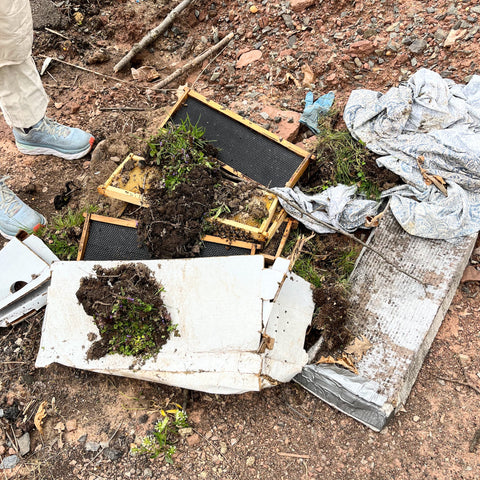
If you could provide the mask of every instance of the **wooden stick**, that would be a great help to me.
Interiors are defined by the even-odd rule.
[[[45,30],[49,32],[50,33],[54,34],[63,38],[67,40],[69,40],[69,38],[61,33],[55,30],[45,27]]]
[[[138,86],[131,82],[120,79],[112,76],[106,75],[101,73],[81,66],[64,61],[54,57],[50,57],[55,61],[87,72],[106,78],[129,85],[133,87],[138,88]],[[43,55],[39,55],[40,58],[47,58],[47,56]]]
[[[193,0],[184,0],[171,11],[161,24],[156,27],[141,39],[139,43],[135,44],[129,52],[115,65],[113,70],[116,73],[125,67],[136,54],[156,39],[159,35],[163,33],[183,9],[184,10]]]
[[[310,459],[310,455],[298,454],[286,452],[277,452],[278,455],[281,456],[296,458],[309,459]]]
[[[98,109],[103,112],[104,111],[145,111],[149,109],[150,108],[136,107],[131,107],[125,106],[123,107],[120,106],[116,107],[102,107]]]
[[[167,77],[156,84],[153,88],[153,90],[159,90],[179,76],[191,68],[202,62],[206,58],[212,53],[218,50],[228,43],[233,37],[234,33],[230,32],[229,34],[216,44],[211,47],[199,56],[188,62],[184,66],[177,70]]]
[[[441,376],[437,376],[439,379],[453,383],[461,385],[468,387],[472,389],[479,394],[480,394],[480,389],[474,385],[469,382],[467,382],[460,380]]]

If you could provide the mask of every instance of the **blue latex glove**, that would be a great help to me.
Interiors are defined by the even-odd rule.
[[[314,102],[313,92],[309,91],[306,95],[305,100],[305,106],[304,111],[301,116],[299,122],[306,125],[310,130],[316,134],[319,134],[318,123],[319,115],[325,115],[330,109],[334,101],[335,96],[333,91],[326,93]]]

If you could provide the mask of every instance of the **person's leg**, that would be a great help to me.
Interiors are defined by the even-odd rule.
[[[63,126],[45,117],[48,102],[48,98],[45,92],[39,75],[31,55],[33,32],[30,5],[28,0],[11,0],[11,2],[0,2],[0,105],[7,123],[12,126],[17,148],[24,154],[35,155],[50,154],[66,159],[74,159],[81,158],[89,152],[93,145],[94,137],[80,129]]]
[[[28,128],[33,126],[45,117],[48,102],[48,98],[45,92],[34,62],[29,56],[26,60],[18,64],[13,64],[0,66],[0,104],[6,121],[10,126],[18,128]]]

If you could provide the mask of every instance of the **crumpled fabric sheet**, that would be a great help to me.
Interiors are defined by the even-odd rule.
[[[474,75],[467,85],[459,85],[427,69],[420,69],[405,83],[391,89],[385,94],[363,89],[352,92],[345,108],[344,119],[351,134],[366,144],[367,148],[379,155],[377,164],[397,173],[406,184],[386,191],[382,195],[391,197],[390,207],[397,220],[408,233],[425,238],[444,239],[468,235],[480,230],[480,76]],[[420,155],[424,158],[423,168],[431,175],[439,175],[447,181],[447,197],[433,185],[427,186],[418,167],[417,159]]]
[[[302,223],[308,228],[320,234],[336,232],[335,231],[313,220],[302,212],[306,212],[322,222],[346,232],[352,232],[364,226],[366,217],[372,217],[378,214],[381,204],[375,201],[365,199],[356,196],[357,186],[336,185],[314,195],[308,195],[304,193],[297,187],[293,188],[275,188],[271,190],[285,198],[278,198],[282,206],[289,215]]]

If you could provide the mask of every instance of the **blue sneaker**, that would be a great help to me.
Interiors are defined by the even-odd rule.
[[[14,237],[22,230],[31,233],[36,231],[46,224],[46,219],[41,215],[32,209],[16,196],[4,183],[4,179],[0,179],[0,234],[9,240]]]
[[[71,128],[60,124],[51,119],[45,117],[32,127],[28,129],[13,128],[16,144],[21,153],[29,155],[54,155],[69,160],[81,158],[91,150],[95,139],[92,135],[77,128]]]

